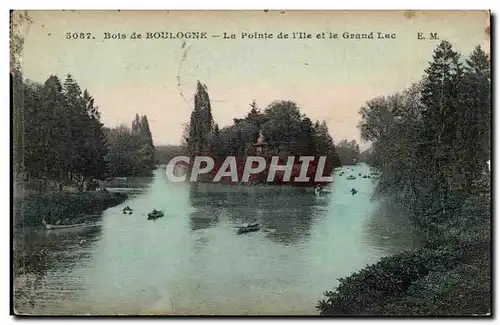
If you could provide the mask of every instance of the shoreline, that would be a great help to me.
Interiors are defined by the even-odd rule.
[[[111,207],[116,206],[128,199],[128,195],[121,193],[114,193],[106,191],[72,192],[65,191],[59,192],[48,192],[36,192],[28,193],[21,197],[13,197],[12,201],[13,217],[13,227],[16,229],[26,227],[41,226],[43,218],[46,218],[48,222],[55,222],[59,220],[69,221],[74,220],[83,221],[92,219],[99,215],[105,210]]]

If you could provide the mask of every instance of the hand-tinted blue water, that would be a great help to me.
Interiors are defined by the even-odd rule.
[[[100,223],[93,228],[49,231],[39,228],[18,236],[25,247],[35,251],[43,249],[49,253],[49,260],[38,272],[36,284],[24,285],[24,298],[15,300],[18,312],[42,314],[239,314],[317,314],[315,306],[325,290],[333,289],[338,283],[337,279],[377,261],[382,257],[418,245],[418,240],[401,214],[369,199],[374,186],[374,180],[358,176],[370,173],[366,165],[343,167],[346,172],[343,176],[336,175],[330,193],[318,197],[311,189],[276,187],[235,187],[212,184],[169,183],[162,169],[157,170],[154,178],[134,180],[140,189],[121,205],[104,211]],[[237,236],[237,226],[257,220],[265,229]],[[164,212],[164,217],[153,221],[147,219],[147,215],[153,208]],[[122,209],[128,205],[134,210],[133,215],[123,214]],[[355,196],[350,193],[351,187],[359,190]],[[350,174],[356,176],[355,180],[345,179]]]

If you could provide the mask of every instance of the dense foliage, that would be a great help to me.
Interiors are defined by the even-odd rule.
[[[146,115],[141,117],[137,114],[133,122],[131,129],[123,125],[116,128],[106,130],[109,146],[109,152],[106,158],[109,163],[109,173],[113,176],[145,176],[150,175],[156,163],[155,158],[155,150],[149,125]]]
[[[186,155],[186,151],[184,146],[178,145],[167,145],[163,146],[155,146],[155,157],[159,164],[168,164],[174,157]]]
[[[382,173],[375,192],[376,196],[390,199],[408,209],[415,225],[429,236],[426,248],[390,257],[342,280],[335,292],[326,292],[327,300],[319,303],[318,308],[322,314],[410,314],[415,315],[438,314],[485,314],[491,310],[490,289],[490,227],[491,209],[489,161],[490,157],[490,86],[490,60],[479,46],[465,61],[452,48],[450,43],[443,40],[436,49],[422,81],[404,92],[371,100],[361,110],[362,120],[359,125],[363,139],[372,142],[372,147],[364,154]]]
[[[111,176],[124,176],[138,174],[151,169],[154,164],[154,148],[148,122],[146,116],[136,117],[131,131],[121,128],[109,130],[108,135],[100,119],[100,113],[92,97],[87,90],[82,91],[77,82],[68,74],[63,84],[57,76],[50,76],[42,85],[28,80],[23,81],[19,70],[14,70],[13,75],[13,108],[14,126],[13,149],[14,155],[13,159],[15,175],[25,181],[42,178],[69,183],[83,180],[102,179]]]
[[[198,87],[195,96],[195,105],[191,117],[190,122],[186,127],[184,141],[187,145],[189,154],[194,155],[202,153],[218,157],[231,156],[242,156],[255,154],[255,144],[260,133],[265,137],[267,154],[285,156],[293,155],[326,156],[331,165],[339,165],[336,149],[325,122],[317,121],[313,123],[306,115],[301,113],[297,104],[290,101],[273,101],[262,113],[255,102],[250,103],[250,112],[243,118],[235,118],[233,124],[220,129],[212,117],[210,101],[206,86],[198,82]]]
[[[20,74],[14,74],[14,126],[15,130],[14,143],[14,165],[16,173],[22,173],[26,179],[41,177],[64,180],[70,180],[77,177],[94,178],[104,178],[107,172],[105,157],[108,151],[98,108],[94,104],[94,100],[86,90],[82,92],[75,80],[69,74],[63,84],[57,76],[51,76],[42,84],[22,81]]]

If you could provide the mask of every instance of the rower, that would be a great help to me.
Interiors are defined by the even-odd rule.
[[[352,188],[351,191],[352,195],[353,195],[357,194],[357,190],[354,188]]]

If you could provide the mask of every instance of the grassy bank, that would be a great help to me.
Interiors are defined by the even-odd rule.
[[[452,315],[468,315],[479,314],[484,315],[490,312],[491,301],[490,294],[490,277],[489,254],[482,250],[470,250],[480,254],[472,258],[462,253],[462,249],[450,246],[437,249],[421,248],[385,258],[376,264],[370,266],[346,278],[340,279],[340,286],[334,291],[325,292],[327,299],[320,302],[317,307],[323,315],[397,315],[401,316]]]
[[[38,226],[42,224],[42,219],[45,217],[48,222],[64,219],[80,218],[84,215],[95,215],[110,207],[115,206],[126,200],[127,196],[121,193],[97,192],[79,192],[75,193],[67,192],[45,192],[33,193],[21,198],[14,198],[13,206],[14,212],[14,227]]]

